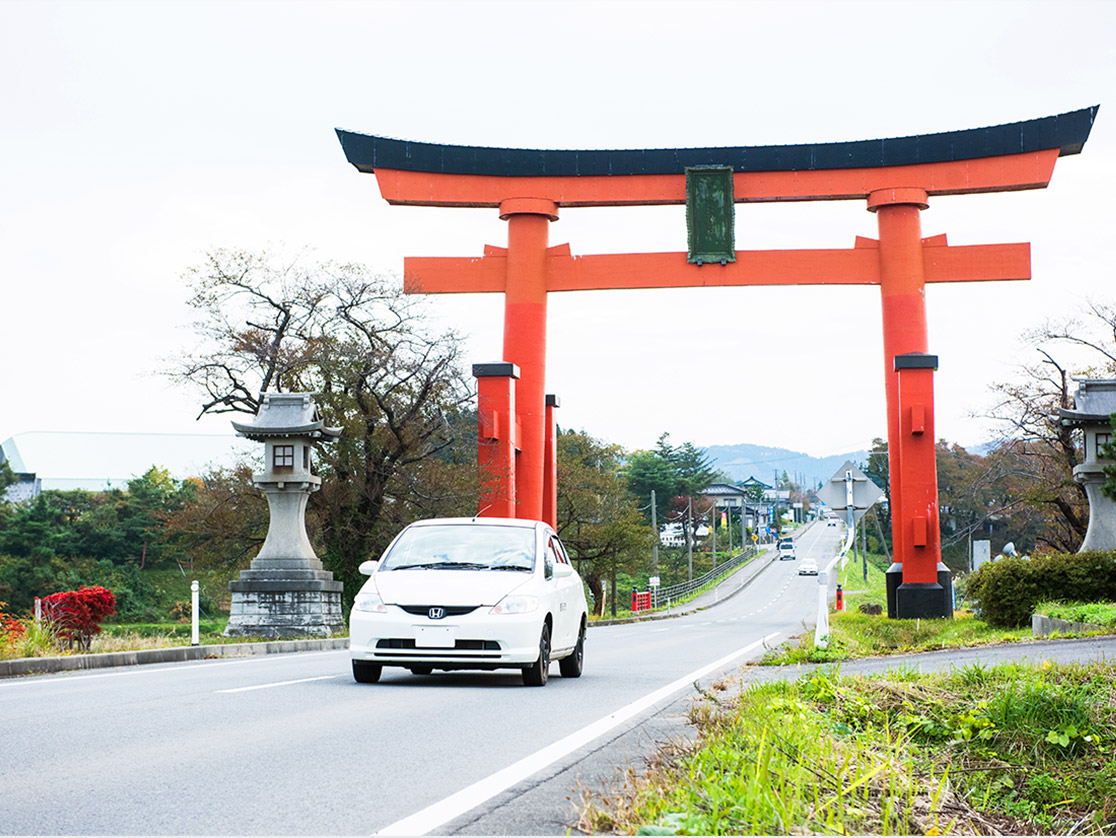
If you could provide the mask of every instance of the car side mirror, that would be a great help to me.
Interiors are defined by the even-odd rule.
[[[361,574],[369,576],[375,572],[379,565],[379,560],[366,560],[359,565],[358,570]]]
[[[562,563],[555,564],[555,575],[558,577],[566,577],[574,575],[574,570],[570,565]]]

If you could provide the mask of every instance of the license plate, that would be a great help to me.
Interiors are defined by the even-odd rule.
[[[452,627],[426,627],[418,626],[416,630],[416,646],[426,648],[454,648],[456,637],[456,629]]]

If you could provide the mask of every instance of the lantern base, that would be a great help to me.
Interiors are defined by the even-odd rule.
[[[228,583],[231,594],[230,620],[223,635],[241,637],[254,636],[271,638],[326,637],[344,630],[341,596],[343,583],[334,580],[328,571],[291,569],[286,571],[241,571],[241,579]]]

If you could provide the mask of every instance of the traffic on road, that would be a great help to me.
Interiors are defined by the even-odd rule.
[[[133,667],[0,680],[0,742],[9,757],[0,768],[0,831],[9,834],[301,834],[382,832],[386,834],[566,834],[577,816],[572,788],[587,778],[611,778],[619,766],[650,752],[656,736],[676,736],[696,683],[717,679],[801,631],[816,609],[816,580],[798,575],[796,565],[807,557],[828,560],[838,549],[836,529],[813,525],[796,538],[797,562],[778,562],[771,550],[761,558],[768,566],[743,589],[724,583],[715,606],[676,619],[589,628],[583,643],[585,670],[576,677],[554,664],[545,690],[524,689],[520,670],[415,672],[413,667],[385,667],[374,689],[354,681],[349,650]]]

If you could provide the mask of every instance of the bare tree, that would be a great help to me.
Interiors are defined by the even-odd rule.
[[[404,296],[399,282],[374,274],[362,265],[311,261],[304,256],[283,262],[273,255],[219,249],[187,273],[200,343],[198,351],[184,358],[171,375],[201,389],[201,413],[257,413],[263,392],[313,392],[328,424],[343,427],[341,439],[320,447],[316,455],[324,480],[322,490],[310,497],[327,566],[349,584],[360,581],[355,569],[360,562],[378,553],[401,525],[423,513],[455,514],[474,507],[475,441],[465,437],[473,390],[460,367],[460,341],[453,332],[431,333],[420,300]]]
[[[1071,470],[1082,461],[1077,433],[1059,422],[1057,408],[1073,408],[1072,379],[1107,377],[1116,375],[1116,307],[1090,300],[1083,315],[1047,322],[1023,336],[1039,359],[1020,365],[1020,381],[992,385],[999,399],[987,416],[1001,422],[1004,430],[1000,444],[1011,445],[1012,453],[1026,464],[1024,470],[1034,476],[1027,493],[1027,503],[1044,511],[1048,526],[1040,541],[1055,549],[1072,552],[1080,546],[1088,526],[1088,502],[1083,486],[1074,481]]]

